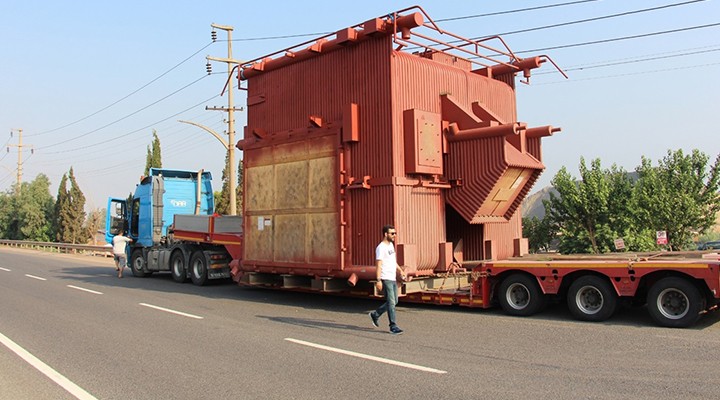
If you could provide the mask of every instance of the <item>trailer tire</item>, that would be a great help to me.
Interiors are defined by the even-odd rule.
[[[145,265],[145,260],[143,256],[143,253],[141,249],[137,249],[132,252],[131,257],[131,261],[130,266],[133,276],[138,277],[144,277],[147,275],[144,271]]]
[[[535,278],[524,274],[513,274],[504,279],[499,286],[498,300],[502,308],[507,314],[517,316],[530,316],[540,311],[545,305],[547,300]]]
[[[190,272],[192,283],[198,286],[202,286],[206,284],[208,279],[208,268],[205,256],[202,251],[195,251],[190,260]]]
[[[653,320],[660,326],[675,328],[685,328],[695,323],[700,317],[700,312],[705,308],[705,301],[698,288],[686,279],[678,277],[668,277],[660,280],[653,284],[648,293],[647,302],[648,310]]]
[[[181,283],[185,283],[187,280],[187,266],[185,261],[185,257],[182,251],[178,250],[171,255],[170,262],[170,268],[172,277],[176,282]]]
[[[606,320],[612,316],[617,306],[617,294],[611,284],[605,279],[598,276],[589,275],[583,276],[574,281],[569,288],[567,298],[568,307],[572,315],[579,320],[597,322]]]

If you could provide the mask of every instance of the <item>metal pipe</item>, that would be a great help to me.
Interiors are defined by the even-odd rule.
[[[450,142],[462,141],[480,138],[485,138],[499,136],[516,135],[521,131],[526,129],[526,123],[517,123],[505,124],[486,127],[474,128],[463,130],[459,130],[456,123],[451,123],[448,128],[449,134],[446,139]]]
[[[200,214],[201,202],[201,197],[202,179],[202,175],[204,171],[203,169],[202,169],[198,171],[197,183],[196,198],[195,215],[199,215]]]
[[[526,138],[537,138],[550,136],[554,133],[562,131],[560,127],[546,126],[532,128],[526,129]]]

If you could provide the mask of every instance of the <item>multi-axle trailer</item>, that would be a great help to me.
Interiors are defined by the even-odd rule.
[[[520,205],[544,168],[540,142],[560,130],[551,126],[530,126],[517,118],[516,80],[527,84],[533,70],[551,60],[546,55],[519,58],[499,36],[470,40],[443,30],[419,7],[408,8],[236,65],[239,86],[247,95],[247,125],[237,147],[243,151],[243,218],[212,216],[212,199],[200,194],[184,201],[201,206],[203,218],[174,217],[156,205],[142,208],[156,224],[153,240],[137,240],[132,265],[137,276],[156,270],[172,270],[177,279],[205,283],[207,270],[216,270],[215,277],[231,275],[238,284],[338,294],[374,296],[375,252],[383,224],[393,224],[399,232],[396,241],[397,258],[409,277],[401,289],[402,300],[486,308],[497,302],[508,314],[529,315],[540,310],[550,295],[565,297],[574,316],[595,322],[610,317],[622,298],[646,302],[652,316],[661,326],[688,326],[718,301],[720,280],[717,260],[675,261],[524,261],[529,246],[522,236]],[[188,174],[190,182],[212,194],[203,175]],[[136,207],[127,207],[131,227]]]

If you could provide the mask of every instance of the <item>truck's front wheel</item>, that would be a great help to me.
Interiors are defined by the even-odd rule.
[[[686,279],[675,277],[669,277],[660,280],[652,285],[648,293],[647,302],[648,310],[651,316],[659,325],[667,327],[680,328],[688,327],[697,321],[700,316],[700,312],[705,308],[705,302],[698,288]]]
[[[183,283],[187,281],[187,268],[185,260],[185,256],[182,251],[176,250],[171,256],[170,263],[170,267],[172,276],[175,281],[179,283]]]
[[[145,262],[143,255],[142,249],[137,249],[132,252],[131,257],[131,262],[130,266],[133,276],[138,277],[145,277],[146,273],[144,272]]]
[[[191,279],[194,284],[200,286],[204,285],[208,279],[208,268],[206,259],[204,253],[201,251],[197,251],[193,253],[190,261],[191,275]]]

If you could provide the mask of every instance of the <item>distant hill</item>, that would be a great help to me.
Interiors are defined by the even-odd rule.
[[[545,211],[542,200],[549,200],[550,196],[550,193],[554,193],[557,197],[559,195],[553,186],[546,186],[540,190],[526,197],[523,201],[521,206],[523,219],[526,217],[531,218],[534,216],[541,220],[545,215]]]

